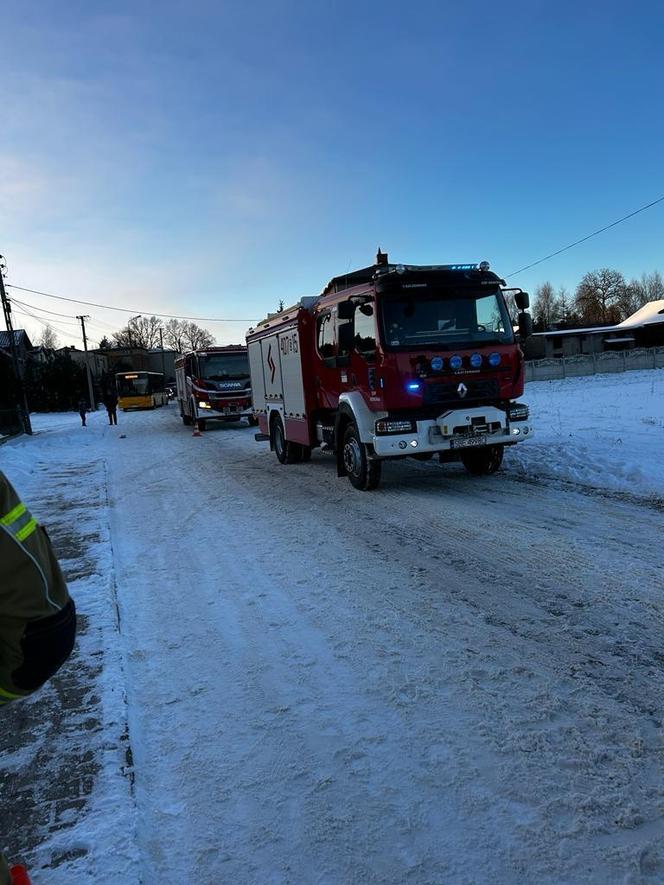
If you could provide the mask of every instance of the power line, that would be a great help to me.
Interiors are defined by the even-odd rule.
[[[542,263],[572,248],[609,229],[635,216],[657,204],[664,201],[664,195],[655,200],[588,235],[538,260],[507,275],[507,279],[524,271]]]
[[[45,327],[49,327],[57,331],[61,334],[70,337],[79,337],[79,335],[68,330],[64,330],[59,326],[53,323],[51,323],[41,318],[22,308],[16,307],[16,312],[28,317],[39,323]]]
[[[69,298],[42,291],[32,289],[11,284],[6,284],[6,287],[63,301],[111,310],[134,314],[141,314],[145,315],[171,319],[177,319],[204,322],[211,322],[228,323],[232,322],[249,323],[255,322],[255,318],[249,319],[236,319],[205,317],[199,317],[158,313],[148,310],[143,310],[136,308],[129,309],[76,299]]]
[[[47,313],[56,316],[60,317],[64,317],[68,319],[73,319],[74,315],[65,314],[49,310],[35,305],[20,301],[16,297],[12,297],[12,302],[20,305],[26,308],[38,311],[40,313]],[[76,322],[75,325],[79,325]]]
[[[14,297],[10,300],[12,304],[19,305],[26,310],[35,310],[39,313],[46,313],[53,314],[59,317],[69,317],[70,315],[61,314],[50,311],[47,311],[41,308],[22,302]],[[65,320],[58,320],[61,324],[78,326],[78,322],[68,322]]]

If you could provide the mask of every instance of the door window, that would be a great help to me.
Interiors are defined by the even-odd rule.
[[[326,313],[319,316],[317,324],[318,331],[317,340],[319,354],[323,359],[334,357],[335,353],[334,331],[331,313]]]
[[[354,345],[356,350],[363,355],[374,355],[376,348],[376,331],[374,315],[374,308],[371,303],[359,305],[355,310],[354,319]]]

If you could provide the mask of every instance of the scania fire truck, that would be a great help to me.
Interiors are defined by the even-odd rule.
[[[175,364],[177,395],[181,417],[185,425],[196,424],[199,430],[204,430],[208,420],[216,419],[235,422],[246,416],[250,424],[255,424],[252,409],[252,394],[246,345],[232,345],[222,347],[211,347],[186,353],[177,358]]]
[[[518,310],[519,338],[523,339],[532,329],[527,292],[505,289],[505,281],[490,270],[488,263],[423,266],[392,264],[380,249],[374,265],[333,278],[318,297],[302,298],[298,303],[266,318],[247,333],[254,411],[261,429],[256,439],[267,439],[282,465],[309,459],[313,447],[321,446],[336,454],[338,476],[346,475],[355,488],[369,490],[379,485],[382,460],[410,456],[424,461],[437,454],[442,462],[460,460],[472,474],[489,474],[500,467],[505,446],[518,443],[533,435],[527,405],[516,401],[524,392],[525,360],[509,316],[505,294],[511,292]]]

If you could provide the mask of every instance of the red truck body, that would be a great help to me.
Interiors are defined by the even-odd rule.
[[[238,421],[245,416],[253,424],[252,397],[247,351],[245,345],[230,345],[221,347],[211,347],[183,354],[175,361],[177,396],[181,417],[185,425],[196,424],[200,430],[204,430],[208,420]]]
[[[339,475],[346,474],[359,489],[377,486],[382,459],[410,456],[425,459],[437,453],[443,461],[462,460],[472,473],[492,473],[500,464],[504,446],[515,444],[532,434],[526,405],[513,402],[524,393],[525,366],[522,350],[515,338],[503,294],[504,282],[484,265],[412,266],[390,265],[380,252],[375,265],[333,279],[319,297],[303,299],[296,305],[266,318],[247,334],[255,416],[282,463],[307,459],[313,447],[321,446],[336,451]],[[525,330],[531,319],[521,312],[520,323]],[[519,293],[520,307],[527,307],[527,294]]]

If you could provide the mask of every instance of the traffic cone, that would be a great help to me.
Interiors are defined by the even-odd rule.
[[[192,433],[193,438],[194,437],[201,437],[202,433],[201,432],[197,426],[196,425]]]
[[[30,880],[26,868],[22,865],[14,865],[10,867],[10,873],[12,885],[30,885]]]

